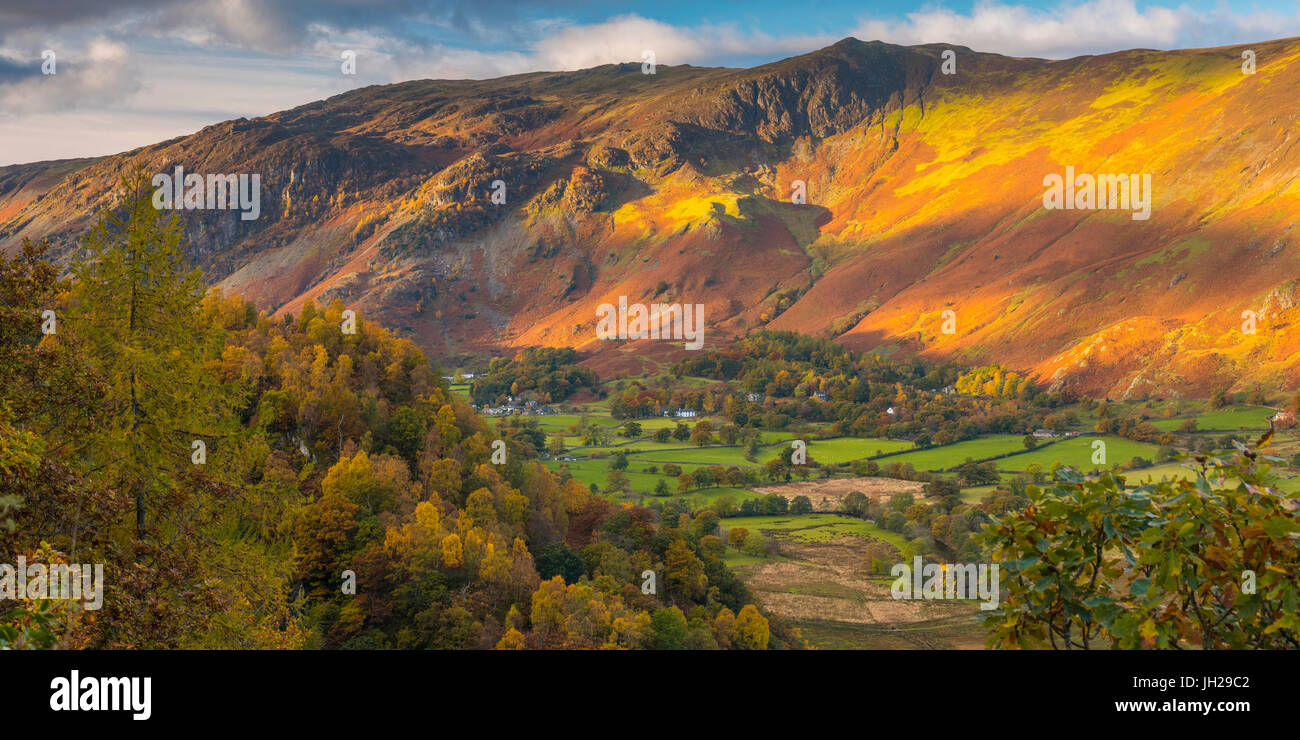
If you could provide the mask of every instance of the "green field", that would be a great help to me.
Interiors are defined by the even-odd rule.
[[[719,486],[702,489],[694,489],[684,494],[677,494],[677,479],[660,473],[645,473],[640,470],[653,464],[630,458],[628,467],[624,472],[627,478],[631,495],[652,495],[657,483],[662,480],[667,484],[673,498],[691,501],[698,499],[701,506],[706,506],[719,497],[729,494],[734,495],[738,502],[748,498],[757,498],[762,495],[746,489]],[[556,460],[544,461],[545,467],[558,474],[563,466],[567,466],[571,475],[585,486],[595,483],[602,492],[608,487],[608,476],[610,472],[610,459],[578,460],[564,462]],[[680,463],[684,473],[689,473],[700,467],[708,467],[702,464]],[[662,471],[662,463],[658,466]]]
[[[1023,449],[1022,436],[1012,435],[992,435],[945,446],[926,449],[880,459],[878,463],[883,466],[896,462],[911,463],[916,470],[931,471],[947,469],[962,464],[968,458],[978,460]]]
[[[759,433],[759,439],[761,444],[769,444],[794,439],[797,435],[788,431],[776,431],[764,430]]]
[[[994,485],[983,485],[981,486],[970,486],[962,489],[959,497],[963,503],[974,505],[979,504],[982,499],[991,493],[997,487]]]
[[[1242,405],[1208,412],[1195,416],[1199,431],[1233,431],[1246,430],[1263,431],[1269,428],[1269,418],[1277,412],[1267,407]],[[1160,431],[1175,431],[1186,419],[1180,418],[1154,420],[1150,423]]]
[[[639,463],[643,460],[651,460],[660,465],[666,462],[681,464],[696,464],[750,467],[758,467],[757,463],[744,459],[744,449],[740,447],[701,447],[694,449],[681,449],[682,443],[676,442],[677,449],[653,450],[644,450],[644,447],[638,446],[638,452],[629,455],[630,462]],[[759,452],[759,461],[772,457],[771,447]]]
[[[632,440],[620,437],[613,445],[599,448],[589,448],[581,452],[586,453],[597,450],[604,451],[611,453],[617,450],[624,450],[630,456],[640,455],[649,457],[673,451],[686,453],[714,449],[714,447],[703,447],[694,446],[688,441],[684,442],[679,440],[671,439],[667,442],[659,442],[649,437],[642,437]],[[704,458],[700,458],[696,461],[705,462]],[[755,463],[745,463],[751,465]]]
[[[536,419],[540,427],[549,434],[562,429],[566,431],[572,426],[578,426],[584,418],[592,425],[607,427],[620,426],[619,422],[606,415],[600,414],[546,414],[526,417]]]
[[[819,542],[846,536],[855,536],[879,540],[901,549],[907,542],[902,535],[883,529],[869,522],[851,517],[832,514],[809,514],[793,516],[785,515],[738,517],[723,519],[720,524],[725,529],[741,527],[752,530],[758,530],[780,539],[789,539],[804,542]]]
[[[765,557],[750,555],[742,552],[728,545],[722,559],[728,567],[733,568],[741,566],[784,560],[786,559],[780,556]]]
[[[671,498],[688,502],[695,508],[702,508],[710,505],[719,498],[726,496],[732,496],[737,504],[745,500],[763,498],[764,495],[748,489],[721,486],[715,488],[695,489],[685,494],[674,494]]]
[[[610,471],[608,460],[577,460],[569,462],[546,461],[546,467],[558,473],[563,465],[567,465],[571,475],[585,485],[595,484],[603,491],[608,485],[607,478]],[[671,490],[675,491],[676,481],[661,475],[642,473],[634,465],[630,464],[625,472],[631,489],[647,494],[652,493],[659,479],[667,481]]]
[[[1082,471],[1088,471],[1117,464],[1128,463],[1134,456],[1154,460],[1158,446],[1112,436],[1082,436],[1064,440],[997,461],[999,469],[1009,471],[1024,471],[1031,463],[1036,463],[1047,471],[1055,461]],[[1093,443],[1097,439],[1105,442],[1105,463],[1101,465],[1092,463]]]
[[[1180,461],[1156,465],[1152,467],[1123,472],[1126,479],[1127,485],[1131,487],[1142,485],[1149,482],[1157,482],[1163,479],[1194,479],[1197,473],[1197,465],[1193,462],[1189,468],[1188,463]],[[1294,493],[1300,490],[1300,476],[1284,478],[1278,482],[1278,489],[1288,493]],[[1277,467],[1273,467],[1273,472],[1279,474],[1286,474]],[[1211,479],[1213,480],[1213,468],[1211,468]],[[1236,482],[1230,482],[1228,486],[1233,486]]]
[[[582,419],[586,418],[589,424],[612,428],[622,427],[629,421],[634,421],[641,426],[643,435],[647,436],[662,428],[675,429],[680,421],[693,429],[695,423],[702,418],[709,418],[716,432],[724,423],[720,418],[703,417],[681,419],[666,417],[657,417],[629,420],[615,420],[604,411],[594,412],[584,414],[574,413],[531,415],[527,418],[535,418],[544,431],[551,433],[560,430],[567,431],[570,427],[580,425]]]
[[[822,463],[839,463],[871,457],[881,454],[909,449],[914,445],[910,441],[875,438],[863,438],[841,437],[822,440],[808,440],[808,452],[815,461]]]

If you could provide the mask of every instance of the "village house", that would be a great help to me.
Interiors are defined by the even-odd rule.
[[[1296,426],[1297,422],[1295,414],[1290,411],[1283,411],[1271,416],[1270,421],[1275,429],[1289,429]]]

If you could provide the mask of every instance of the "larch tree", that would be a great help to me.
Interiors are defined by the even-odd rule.
[[[104,210],[84,238],[72,271],[77,281],[70,299],[69,326],[86,341],[97,370],[108,384],[96,431],[89,435],[85,451],[93,468],[134,500],[135,538],[143,540],[150,526],[150,514],[169,516],[162,503],[188,487],[180,481],[235,428],[240,392],[216,380],[207,360],[221,357],[221,336],[203,321],[201,311],[204,288],[199,271],[186,267],[184,234],[176,214],[165,215],[154,204],[148,175],[141,168],[121,178],[122,193],[116,207]]]

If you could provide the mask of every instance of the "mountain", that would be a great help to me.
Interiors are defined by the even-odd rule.
[[[48,238],[66,261],[94,211],[110,203],[118,175],[139,164],[154,172],[260,174],[261,217],[242,221],[238,211],[182,211],[193,258],[215,285],[244,294],[271,311],[297,313],[304,301],[341,300],[452,360],[529,345],[576,346],[601,373],[646,369],[684,354],[681,343],[597,341],[597,305],[627,301],[705,304],[706,349],[763,326],[828,336],[857,349],[1003,365],[1030,373],[1045,385],[1112,397],[1204,395],[1217,386],[1284,388],[1300,383],[1300,244],[1293,229],[1300,206],[1299,38],[1255,44],[1256,73],[1242,71],[1242,47],[1176,51],[1137,50],[1058,61],[1012,58],[944,45],[905,47],[847,39],[819,51],[751,69],[611,65],[569,73],[533,73],[483,81],[428,80],[368,87],[259,119],[227,121],[186,136],[110,157],[0,168],[0,249],[13,249],[23,237]],[[1045,209],[1046,177],[1074,173],[1151,176],[1149,219],[1128,210]],[[807,203],[790,202],[795,180],[806,182]],[[496,180],[505,183],[505,204],[491,203]],[[942,69],[947,50],[955,52],[955,74]]]

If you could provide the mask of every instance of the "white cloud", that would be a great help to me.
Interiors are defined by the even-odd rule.
[[[899,44],[952,43],[981,51],[1011,55],[1061,58],[1135,48],[1173,48],[1200,45],[1223,45],[1276,38],[1300,32],[1300,15],[1288,16],[1265,12],[1243,14],[1226,11],[1198,12],[1183,5],[1175,8],[1152,6],[1139,9],[1132,0],[1095,0],[1043,10],[994,2],[980,2],[967,15],[940,8],[909,13],[903,21],[864,20],[853,34],[865,40],[877,39]]]
[[[126,46],[103,37],[90,40],[83,48],[53,47],[54,74],[48,75],[40,73],[43,49],[25,56],[32,72],[6,84],[0,84],[0,117],[47,111],[103,107],[139,88],[131,69],[131,56]],[[15,61],[24,61],[24,56],[9,49],[2,56]]]
[[[341,49],[350,48],[358,51],[358,77],[364,76],[368,82],[392,82],[423,78],[480,79],[536,71],[569,71],[622,62],[641,62],[643,50],[654,50],[657,64],[725,64],[730,60],[767,57],[776,58],[804,53],[837,41],[840,37],[830,35],[778,37],[719,26],[683,28],[635,15],[624,15],[596,24],[575,25],[555,20],[537,23],[537,40],[518,49],[486,51],[440,44],[429,46],[377,34],[317,27],[319,35],[311,48],[312,53],[335,59]]]
[[[730,58],[804,53],[835,42],[839,38],[831,35],[775,37],[761,33],[740,31],[733,27],[706,26],[695,28],[683,28],[634,15],[626,15],[597,24],[563,27],[533,45],[531,56],[541,69],[571,70],[618,62],[641,61],[643,50],[653,50],[658,64],[716,64]]]

